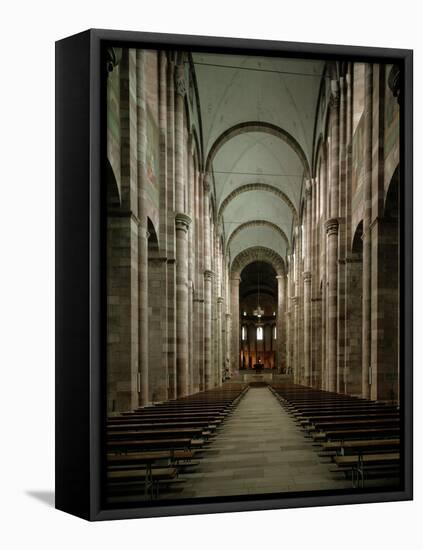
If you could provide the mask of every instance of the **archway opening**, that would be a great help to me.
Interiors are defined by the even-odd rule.
[[[380,264],[378,285],[379,289],[380,329],[377,350],[379,358],[377,372],[377,399],[394,402],[399,402],[399,386],[400,382],[399,367],[399,300],[400,278],[399,262],[400,248],[400,208],[399,169],[397,168],[392,177],[386,195],[383,220],[383,226],[380,235],[378,255]]]
[[[163,401],[168,398],[168,378],[166,356],[166,350],[163,344],[166,340],[162,333],[164,329],[162,321],[165,313],[165,302],[163,298],[163,289],[165,282],[165,264],[159,253],[159,245],[157,235],[153,223],[148,218],[148,340],[149,370],[149,401],[153,403]]]
[[[362,239],[363,231],[363,222],[361,221],[357,227],[353,239],[349,261],[346,270],[346,281],[347,285],[346,300],[346,328],[348,336],[348,343],[346,351],[346,369],[343,392],[352,395],[361,395],[362,387],[362,303],[363,281],[363,243]]]
[[[241,282],[239,288],[240,322],[240,353],[239,360],[240,370],[253,369],[257,371],[274,369],[276,365],[277,317],[278,291],[276,276],[276,272],[272,265],[263,261],[255,261],[245,266],[241,273]]]

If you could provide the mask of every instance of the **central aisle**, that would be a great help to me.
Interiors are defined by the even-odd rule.
[[[275,492],[335,489],[351,486],[351,482],[337,477],[329,471],[330,464],[323,464],[313,448],[310,440],[305,439],[303,434],[275,397],[267,387],[251,387],[234,411],[226,421],[204,453],[199,466],[194,473],[184,475],[187,480],[179,497],[206,497]]]

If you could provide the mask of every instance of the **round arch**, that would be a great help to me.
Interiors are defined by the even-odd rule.
[[[231,242],[240,232],[250,227],[259,227],[263,226],[268,227],[276,231],[283,239],[288,249],[289,247],[289,242],[287,237],[284,231],[280,227],[273,223],[269,221],[265,220],[251,220],[240,225],[230,234],[227,241],[225,250],[228,250]]]
[[[220,224],[223,216],[223,212],[229,204],[231,202],[237,197],[241,194],[246,192],[257,191],[263,191],[267,192],[272,193],[280,199],[286,203],[292,212],[294,218],[297,222],[298,218],[297,211],[293,203],[285,193],[279,189],[269,184],[263,183],[252,183],[243,185],[233,190],[224,200],[221,204],[219,208],[218,215],[218,220]]]
[[[211,172],[212,163],[218,152],[228,141],[235,137],[245,133],[256,132],[263,132],[274,136],[280,139],[289,145],[298,156],[304,168],[307,177],[309,177],[310,169],[307,158],[302,148],[295,138],[290,133],[278,126],[267,122],[259,121],[247,121],[233,126],[221,134],[215,141],[211,147],[207,156],[205,167],[206,174]]]
[[[267,247],[255,246],[246,249],[239,253],[233,261],[231,267],[231,277],[239,277],[243,269],[249,264],[256,261],[261,261],[269,263],[275,270],[278,275],[285,275],[285,264],[283,258],[273,250]]]

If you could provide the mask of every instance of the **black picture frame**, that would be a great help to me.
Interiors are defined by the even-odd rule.
[[[413,497],[413,377],[412,373],[413,351],[413,192],[412,188],[413,114],[413,54],[411,50],[301,43],[134,32],[92,29],[59,41],[56,45],[56,372],[56,508],[88,520],[101,520],[334,505],[409,500]],[[104,45],[116,43],[139,47],[210,50],[228,52],[333,59],[347,58],[362,61],[392,62],[399,66],[401,78],[399,99],[401,111],[400,143],[402,192],[401,199],[401,292],[402,434],[403,488],[396,491],[362,491],[345,494],[293,495],[230,499],[214,502],[110,509],[103,506],[101,497],[104,400],[104,368],[105,284],[102,270],[105,261],[103,199],[101,190],[104,105],[101,91],[104,75]]]

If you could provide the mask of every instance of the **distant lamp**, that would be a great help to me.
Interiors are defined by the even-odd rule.
[[[264,313],[264,310],[261,308],[260,303],[260,271],[258,274],[258,297],[257,306],[255,310],[253,311],[253,315],[257,317],[260,321],[260,319]]]

